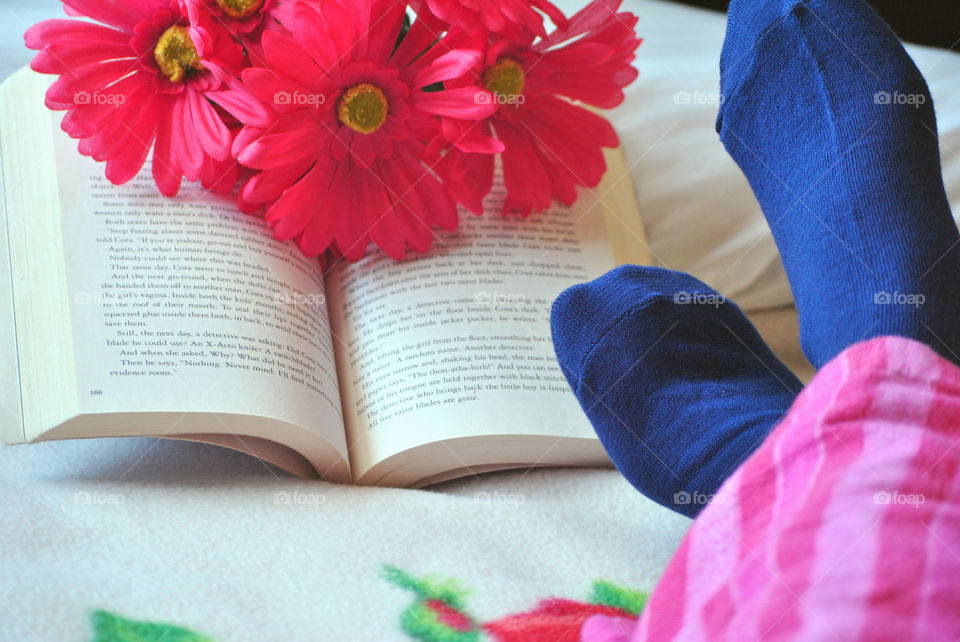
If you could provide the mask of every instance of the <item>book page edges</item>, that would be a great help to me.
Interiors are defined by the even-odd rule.
[[[615,149],[604,149],[604,155],[607,165],[607,170],[600,184],[593,190],[597,197],[598,204],[603,208],[603,215],[616,265],[652,265],[652,259],[630,170],[623,149],[620,147]]]
[[[315,432],[277,419],[228,413],[212,413],[143,412],[79,415],[42,434],[35,441],[51,441],[76,438],[153,437],[202,442],[238,450],[272,463],[298,477],[321,477],[327,481],[338,483],[350,483],[351,475],[346,458],[338,453],[337,448]]]
[[[275,442],[257,437],[211,433],[191,435],[187,434],[172,435],[165,438],[208,444],[233,450],[249,455],[278,467],[297,477],[304,479],[311,479],[321,477],[320,472],[303,455],[292,449]],[[350,481],[349,473],[345,480],[336,481]]]
[[[0,370],[0,437],[6,443],[20,443],[24,441],[20,378],[20,368],[16,337],[16,325],[13,304],[13,290],[10,248],[8,242],[6,207],[3,189],[3,172],[0,171],[0,218],[0,335],[3,339],[0,345],[0,362],[6,365]],[[3,161],[2,150],[0,150],[0,169]]]
[[[612,463],[598,439],[571,437],[547,437],[540,435],[503,434],[466,437],[436,441],[397,453],[379,462],[354,481],[358,484],[397,487],[421,487],[462,477],[475,476],[488,471],[561,466],[586,467],[610,467]]]
[[[0,154],[3,176],[5,221],[11,270],[12,307],[15,323],[19,383],[22,406],[22,426],[19,437],[14,430],[4,428],[3,439],[13,442],[31,441],[77,412],[77,387],[62,235],[59,217],[59,199],[50,112],[47,108],[34,102],[49,86],[51,80],[25,68],[10,77],[0,87]]]

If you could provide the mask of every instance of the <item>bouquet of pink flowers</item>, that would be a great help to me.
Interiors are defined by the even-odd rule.
[[[60,76],[46,94],[46,106],[66,112],[61,128],[79,142],[79,152],[106,163],[106,178],[119,185],[137,176],[152,149],[152,175],[161,194],[176,196],[183,178],[231,195],[239,184],[238,203],[242,211],[262,214],[279,240],[294,239],[307,256],[332,250],[353,261],[363,257],[371,240],[393,258],[430,248],[435,226],[453,230],[458,224],[457,202],[478,215],[493,182],[495,157],[500,154],[507,193],[505,209],[523,213],[547,208],[553,198],[568,205],[576,199],[576,185],[596,186],[606,169],[601,148],[618,146],[611,124],[581,104],[610,109],[623,101],[623,88],[638,76],[631,64],[640,40],[635,34],[636,16],[619,10],[621,0],[595,0],[570,18],[546,0],[62,0],[66,13],[91,20],[54,19],[32,26],[25,35],[27,46],[38,51],[31,68]],[[545,17],[556,27],[547,33]]]

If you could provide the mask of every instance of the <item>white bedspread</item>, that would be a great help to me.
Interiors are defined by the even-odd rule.
[[[89,612],[100,607],[132,618],[174,622],[222,641],[404,640],[398,617],[414,598],[378,577],[383,564],[394,564],[414,574],[454,578],[473,591],[467,601],[470,612],[482,622],[523,611],[549,595],[585,600],[593,580],[601,578],[639,589],[651,589],[688,525],[688,521],[645,500],[612,470],[545,470],[497,474],[453,483],[427,491],[355,488],[299,481],[244,455],[203,445],[146,439],[126,439],[0,447],[0,642],[89,640]],[[747,186],[713,134],[718,55],[723,36],[724,17],[653,0],[634,0],[626,5],[641,16],[639,29],[646,39],[639,58],[642,76],[613,118],[626,147],[656,256],[666,266],[690,271],[755,308],[790,304],[773,246]],[[28,25],[55,14],[59,3],[51,0],[0,0],[0,78],[29,61],[20,36]],[[941,117],[952,125],[948,147],[960,150],[958,95],[948,96],[943,87],[957,77],[958,57],[920,49],[921,67],[931,75]],[[960,174],[955,158],[948,167],[955,185]],[[791,350],[789,332],[780,349]],[[567,10],[580,3],[560,2]]]

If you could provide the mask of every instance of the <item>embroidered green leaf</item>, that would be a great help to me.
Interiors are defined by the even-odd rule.
[[[442,581],[430,576],[418,579],[396,567],[386,564],[383,568],[383,578],[401,588],[412,591],[422,598],[438,600],[443,602],[456,609],[461,609],[465,607],[464,599],[468,592],[453,580]]]
[[[91,614],[94,636],[91,642],[214,642],[212,638],[175,625],[131,620],[122,617],[102,610],[97,610]]]
[[[459,611],[455,611],[434,600],[425,602],[419,601],[413,604],[402,613],[400,621],[401,627],[410,638],[424,642],[479,642],[481,638],[481,633],[472,619]]]
[[[650,594],[644,592],[625,588],[604,580],[596,580],[593,585],[593,589],[590,601],[595,604],[600,604],[617,608],[634,615],[640,614]]]
[[[393,566],[384,566],[383,578],[398,586],[412,592],[416,595],[415,602],[401,613],[400,622],[401,627],[410,638],[424,642],[480,642],[482,634],[476,622],[465,610],[464,601],[465,591],[452,581],[440,581],[431,577],[418,579]]]

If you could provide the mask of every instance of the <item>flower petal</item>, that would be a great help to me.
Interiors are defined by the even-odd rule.
[[[477,87],[471,86],[432,92],[415,92],[411,98],[414,107],[432,114],[470,120],[482,119],[493,115],[497,109],[497,104],[491,98],[490,91]]]
[[[322,204],[321,198],[330,180],[326,164],[318,163],[309,172],[288,188],[282,194],[267,210],[267,219],[270,223],[276,237],[281,240],[286,240],[294,237],[301,233],[312,217],[316,216]]]
[[[172,152],[186,178],[191,181],[197,180],[202,169],[204,153],[197,136],[194,123],[195,121],[189,100],[181,93],[173,102],[174,125],[172,141]]]
[[[306,127],[301,129],[262,136],[242,150],[237,159],[245,166],[256,169],[271,169],[305,161],[314,161],[322,154],[323,144],[318,142],[318,138],[324,139],[328,137],[316,127]]]
[[[51,85],[46,94],[46,101],[61,104],[85,104],[91,96],[100,92],[113,83],[139,68],[138,62],[131,60],[115,60],[76,69],[69,73],[63,75]]]
[[[370,229],[370,239],[393,259],[401,260],[405,254],[406,244],[404,231],[393,205],[388,196],[381,179],[374,181],[367,181],[365,192],[368,224]]]
[[[163,101],[155,95],[138,94],[127,110],[117,116],[116,121],[122,123],[122,127],[111,143],[113,150],[107,163],[105,173],[108,179],[115,184],[123,184],[135,177],[142,167],[153,142],[158,122],[161,117]],[[145,89],[152,94],[151,88],[146,85]],[[113,136],[113,132],[104,132],[108,136]]]
[[[190,107],[194,120],[195,129],[199,143],[206,153],[219,161],[223,161],[229,158],[231,145],[233,139],[231,133],[213,107],[200,91],[188,87],[186,94],[190,103]]]
[[[458,78],[466,74],[481,62],[482,58],[481,52],[474,50],[453,50],[439,57],[429,66],[419,72],[414,79],[413,85],[416,89],[436,82]]]
[[[206,97],[216,103],[244,124],[259,127],[268,127],[272,122],[273,118],[268,107],[264,104],[245,87],[240,82],[231,82],[226,89],[206,92]]]
[[[362,168],[369,168],[375,157],[375,153],[373,143],[369,134],[355,134],[352,141],[351,150],[354,159]]]
[[[62,0],[68,14],[79,16],[86,16],[99,22],[121,28],[130,32],[137,23],[149,20],[156,4],[139,0]]]
[[[129,45],[130,34],[106,26],[78,20],[60,19],[49,19],[36,24],[27,29],[24,36],[26,46],[31,49],[41,49],[48,45],[65,41],[76,43],[124,43]]]
[[[266,31],[262,37],[262,43],[266,60],[271,70],[285,76],[305,88],[312,88],[316,82],[326,76],[325,71],[318,66],[298,42],[291,38],[274,31]]]
[[[169,197],[175,196],[179,190],[182,179],[182,175],[178,165],[172,154],[172,147],[174,120],[172,112],[164,113],[159,122],[156,141],[154,147],[152,165],[152,173],[156,184],[161,193]]]
[[[278,198],[284,190],[304,175],[314,163],[311,159],[299,163],[295,163],[272,169],[264,170],[255,174],[246,182],[241,191],[242,198],[247,202],[260,204],[270,202]]]
[[[504,214],[511,209],[519,210],[524,216],[532,210],[543,211],[550,207],[552,191],[550,178],[531,146],[530,142],[511,125],[499,121],[496,125],[497,136],[506,144],[506,150],[501,156],[503,164],[504,183],[507,190],[507,196],[504,206]]]

